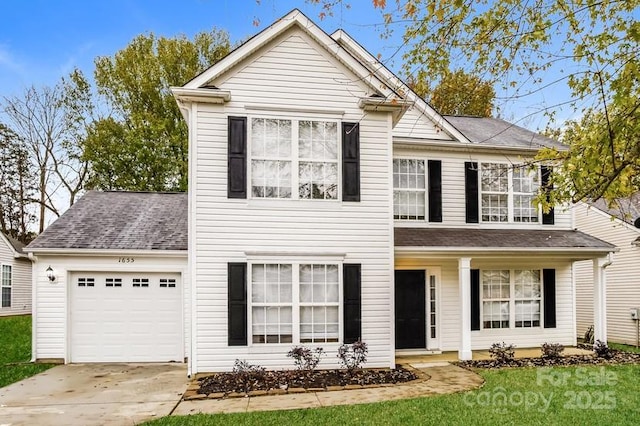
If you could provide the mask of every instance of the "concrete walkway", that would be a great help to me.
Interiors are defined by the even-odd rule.
[[[189,382],[184,364],[68,364],[54,367],[42,373],[0,389],[0,425],[67,425],[71,426],[114,425],[132,425],[144,421],[169,415],[185,391]]]
[[[201,413],[223,413],[314,408],[336,405],[347,405],[413,398],[432,395],[459,392],[480,387],[483,383],[483,379],[475,373],[445,362],[417,362],[409,365],[428,377],[427,379],[400,385],[337,391],[312,392],[293,394],[220,399],[181,401],[172,414],[177,415],[187,415]]]

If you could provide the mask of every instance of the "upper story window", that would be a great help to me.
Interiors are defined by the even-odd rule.
[[[521,166],[511,167],[507,164],[493,163],[482,163],[480,168],[481,194],[481,217],[483,222],[539,222],[539,210],[533,202],[540,185],[539,170]]]
[[[393,159],[393,166],[394,204],[394,219],[415,220],[425,220],[426,204],[425,165],[425,161],[420,159]]]
[[[328,121],[288,120],[264,118],[252,118],[251,123],[251,193],[254,198],[338,199],[338,129],[337,122]]]

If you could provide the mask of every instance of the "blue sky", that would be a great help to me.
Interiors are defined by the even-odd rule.
[[[374,29],[359,25],[381,22],[380,13],[374,10],[369,0],[354,0],[352,4],[364,3],[356,14],[351,10],[341,15],[338,8],[333,18],[329,17],[321,21],[317,18],[321,10],[318,6],[308,5],[302,0],[262,0],[259,5],[253,0],[57,0],[4,0],[2,7],[2,24],[0,28],[0,96],[19,93],[26,85],[53,84],[63,75],[77,67],[90,75],[93,70],[93,59],[98,56],[112,55],[125,46],[138,34],[152,32],[157,35],[170,36],[184,33],[188,36],[217,27],[229,31],[232,41],[246,39],[296,7],[318,22],[324,30],[329,32],[342,27],[375,53],[382,53],[382,42]],[[259,27],[252,24],[256,18],[260,21]]]
[[[381,13],[373,8],[370,0],[349,0],[351,10],[335,9],[334,16],[319,20],[320,6],[307,4],[304,0],[261,0],[259,5],[255,0],[12,0],[4,0],[2,7],[2,24],[0,28],[0,97],[18,94],[29,85],[52,85],[76,66],[89,77],[93,76],[93,60],[99,56],[110,56],[124,47],[138,34],[152,32],[157,35],[168,36],[183,34],[190,36],[213,27],[227,30],[234,42],[248,38],[294,8],[298,8],[328,32],[343,28],[374,55],[380,54],[388,67],[397,72],[401,65],[400,54],[390,59],[399,46],[397,39],[381,39],[380,34],[383,30]],[[506,119],[516,121],[547,104],[553,105],[564,94],[556,88],[549,94],[542,93],[536,98],[529,98],[503,112]],[[533,129],[543,128],[546,121],[541,114],[517,123]],[[258,26],[253,25],[256,18],[261,22]]]

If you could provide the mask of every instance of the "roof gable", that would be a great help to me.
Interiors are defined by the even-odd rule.
[[[0,231],[0,241],[4,243],[8,249],[12,253],[15,258],[22,257],[26,257],[23,251],[25,245],[19,241],[7,235]]]
[[[324,49],[337,59],[360,79],[370,87],[373,93],[378,93],[388,100],[399,102],[405,101],[403,96],[395,91],[381,80],[377,74],[372,72],[299,10],[295,9],[232,51],[224,58],[184,85],[182,89],[190,89],[195,90],[205,88],[215,79],[227,73],[233,68],[238,66],[248,58],[267,46],[273,40],[295,27],[304,32],[316,42],[320,47]]]

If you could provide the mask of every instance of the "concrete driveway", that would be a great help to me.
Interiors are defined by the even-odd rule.
[[[130,425],[168,415],[178,403],[188,384],[186,364],[70,364],[57,366],[40,374],[0,389],[0,425]]]

